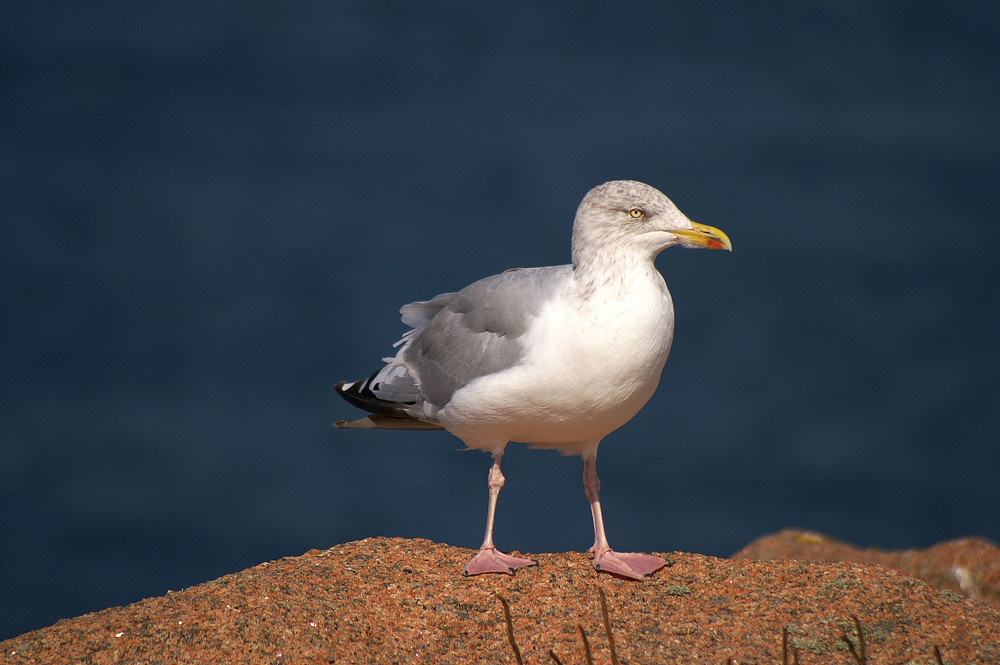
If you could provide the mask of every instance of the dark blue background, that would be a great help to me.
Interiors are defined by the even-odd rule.
[[[0,247],[0,637],[191,585],[268,560],[377,534],[419,537],[475,548],[483,535],[488,459],[444,433],[335,432],[331,421],[357,415],[331,391],[336,380],[367,377],[403,331],[396,309],[506,268],[567,262],[573,211],[587,189],[608,179],[633,178],[661,187],[691,218],[727,231],[734,253],[669,250],[657,261],[674,293],[678,334],[659,390],[640,416],[604,441],[599,466],[610,539],[617,548],[730,554],[759,535],[788,526],[806,527],[863,545],[898,549],[974,534],[1000,539],[1000,362],[1000,224],[1000,12],[994,2],[865,1],[652,3],[537,7],[427,3],[199,2],[6,3],[0,11],[0,202],[3,226]],[[496,532],[499,547],[527,551],[585,550],[593,541],[578,459],[510,446]]]

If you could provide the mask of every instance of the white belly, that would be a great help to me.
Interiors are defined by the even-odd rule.
[[[524,336],[526,355],[520,363],[506,370],[476,379],[459,390],[437,416],[441,423],[469,446],[491,451],[509,441],[518,441],[561,450],[568,454],[592,450],[604,436],[626,423],[641,409],[655,390],[673,338],[673,312],[669,294],[660,281],[649,289],[629,292],[625,298],[583,309],[566,305],[564,301],[554,300],[540,315]]]

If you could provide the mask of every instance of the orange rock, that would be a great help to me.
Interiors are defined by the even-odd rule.
[[[786,529],[778,533],[760,538],[733,555],[734,559],[772,560],[787,559],[822,561],[846,561],[872,563],[903,572],[923,580],[938,589],[951,591],[1000,606],[1000,547],[982,538],[967,538],[941,543],[922,550],[887,551],[864,549],[808,531]]]
[[[0,643],[1,663],[246,663],[515,663],[498,594],[509,602],[514,635],[526,664],[552,663],[550,649],[565,663],[582,663],[581,626],[597,663],[611,663],[597,589],[605,591],[617,656],[627,663],[782,663],[784,630],[801,663],[853,663],[847,644],[860,647],[854,616],[860,624],[868,663],[934,662],[935,645],[946,663],[1000,663],[1000,609],[879,566],[847,562],[763,561],[718,558],[682,553],[667,554],[668,566],[644,583],[595,573],[582,553],[531,554],[540,564],[515,574],[465,578],[459,572],[472,551],[419,540],[375,538],[271,562],[164,596],[78,617]]]

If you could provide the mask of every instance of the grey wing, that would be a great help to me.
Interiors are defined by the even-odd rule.
[[[405,345],[398,356],[417,383],[421,395],[428,402],[440,408],[447,404],[454,392],[474,379],[509,368],[522,358],[524,351],[522,337],[532,321],[548,300],[560,291],[571,277],[571,265],[545,268],[515,269],[478,281],[459,292],[403,308],[404,320],[423,320],[433,307],[438,307],[422,326],[411,331],[404,337]]]
[[[427,323],[457,295],[455,292],[438,295],[433,300],[415,302],[405,305],[400,310],[402,322],[414,329],[421,327]],[[406,335],[401,342],[406,340]]]

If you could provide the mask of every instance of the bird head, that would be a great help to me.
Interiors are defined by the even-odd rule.
[[[573,252],[574,262],[595,251],[602,253],[638,254],[651,259],[667,247],[678,245],[689,248],[723,249],[731,251],[732,245],[725,233],[713,227],[692,222],[660,191],[646,184],[634,181],[610,181],[589,191],[578,208],[573,233]]]

